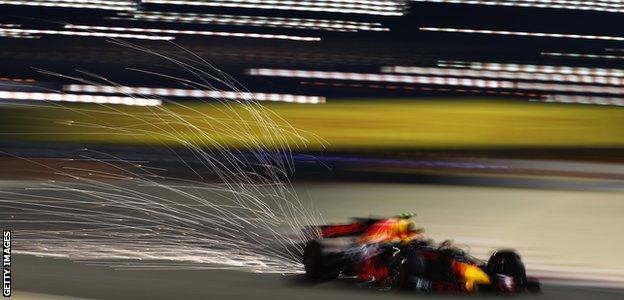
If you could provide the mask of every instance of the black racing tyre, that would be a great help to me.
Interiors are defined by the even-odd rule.
[[[332,280],[338,277],[340,273],[340,267],[335,264],[332,259],[328,259],[322,252],[322,245],[316,241],[311,241],[304,246],[303,261],[306,277],[311,280],[316,281]]]
[[[425,262],[418,252],[411,249],[409,249],[400,255],[394,258],[391,264],[391,275],[393,278],[393,287],[401,290],[427,290],[426,281],[424,280],[425,274]]]
[[[526,289],[527,285],[527,280],[525,267],[520,257],[516,252],[508,250],[500,251],[493,254],[488,261],[487,268],[488,273],[493,274],[501,274],[509,276],[513,278],[517,289],[522,290]]]

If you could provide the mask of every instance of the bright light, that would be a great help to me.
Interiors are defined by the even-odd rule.
[[[325,98],[316,96],[308,96],[284,94],[264,93],[238,92],[230,91],[204,90],[180,89],[159,88],[139,87],[117,86],[76,85],[67,85],[63,87],[65,91],[76,92],[115,94],[137,95],[150,96],[188,97],[199,98],[227,99],[231,100],[258,101],[264,101],[287,102],[295,103],[316,104],[325,102]]]
[[[380,31],[388,31],[388,28],[381,27],[381,23],[374,23],[340,20],[318,19],[310,19],[279,17],[256,16],[234,15],[210,14],[179,13],[171,12],[138,12],[133,14],[129,13],[120,15],[131,17],[136,20],[166,22],[194,23],[201,24],[235,25],[242,26],[273,27],[322,30],[339,31],[349,31],[354,32],[359,30]]]
[[[113,33],[91,32],[74,31],[62,30],[46,30],[32,29],[10,28],[0,28],[0,34],[6,33],[23,34],[34,34],[57,35],[79,36],[92,37],[98,37],[121,38],[135,39],[154,40],[173,40],[175,37],[167,36],[157,36],[151,35],[131,34]]]
[[[4,91],[0,91],[0,99],[11,100],[21,100],[42,101],[65,102],[90,103],[105,104],[118,104],[136,106],[157,106],[162,105],[162,101],[157,99],[150,99],[142,98],[110,96],[88,95],[71,94],[51,93],[26,92]]]
[[[301,78],[310,78],[334,80],[368,81],[383,82],[407,83],[437,85],[475,87],[478,88],[541,91],[576,92],[586,93],[615,94],[620,95],[624,94],[624,88],[617,86],[579,85],[571,84],[542,83],[536,82],[520,82],[497,80],[491,80],[468,78],[442,77],[434,76],[418,76],[362,73],[335,72],[315,71],[273,69],[251,69],[246,71],[249,75]]]
[[[547,65],[519,64],[495,63],[474,62],[456,61],[446,61],[442,60],[438,62],[438,66],[443,67],[459,67],[477,70],[505,71],[514,72],[529,72],[549,74],[584,75],[601,76],[624,77],[624,69],[595,68]]]
[[[521,31],[503,31],[493,30],[471,29],[449,28],[427,27],[420,27],[420,31],[443,32],[459,33],[482,34],[516,36],[540,37],[559,38],[580,39],[593,40],[622,41],[624,41],[624,37],[593,35],[566,34],[556,33],[523,32]]]
[[[115,1],[93,0],[56,0],[30,1],[8,0],[0,0],[0,5],[21,5],[32,6],[57,7],[87,9],[97,9],[110,10],[127,11],[136,9],[134,1]]]
[[[204,35],[213,36],[236,37],[261,38],[264,39],[278,39],[302,41],[320,41],[320,37],[309,37],[286,35],[251,33],[225,32],[204,31],[186,30],[164,29],[142,28],[118,27],[97,26],[81,25],[65,25],[65,28],[70,29],[92,30],[107,31],[129,32],[148,33],[182,34],[189,35]]]
[[[542,52],[541,55],[546,56],[559,57],[576,58],[597,59],[617,60],[621,60],[624,59],[624,56],[610,55],[591,54],[571,53],[549,52]]]
[[[404,83],[459,86],[469,86],[487,88],[515,88],[514,82],[509,81],[489,80],[466,78],[452,78],[429,76],[420,76],[398,75],[383,74],[361,73],[339,72],[312,71],[298,70],[269,69],[251,69],[247,71],[249,75],[303,78],[330,79],[339,80],[366,81]]]
[[[381,68],[383,72],[391,73],[410,74],[435,75],[440,76],[469,77],[475,77],[501,79],[541,81],[567,82],[574,83],[598,84],[619,85],[624,85],[624,79],[616,77],[595,76],[587,75],[564,74],[556,73],[544,73],[526,68],[525,71],[513,70],[482,70],[446,68],[427,68],[421,67],[394,66]]]
[[[357,1],[343,0],[323,0],[301,1],[279,0],[232,0],[200,1],[178,0],[142,0],[143,3],[159,4],[180,5],[204,6],[262,9],[292,10],[358,14],[397,16],[403,15],[403,11],[406,1],[373,1],[361,0]]]
[[[559,9],[578,10],[600,11],[607,12],[624,12],[624,5],[621,4],[621,1],[615,0],[598,0],[590,1],[568,0],[524,0],[506,1],[484,0],[411,0],[417,2],[442,3],[455,4],[468,4],[477,5],[500,6],[530,7],[537,8]]]

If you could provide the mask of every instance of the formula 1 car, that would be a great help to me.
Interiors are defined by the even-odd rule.
[[[370,226],[383,219],[354,219],[352,223],[321,226],[312,228],[318,233],[318,237],[307,242],[304,248],[303,263],[307,279],[318,281],[324,281],[339,278],[357,278],[362,282],[370,280],[372,286],[385,289],[396,289],[429,292],[482,293],[489,292],[511,294],[526,292],[540,292],[539,282],[526,276],[524,265],[519,255],[511,250],[496,251],[487,262],[476,259],[459,248],[447,243],[436,245],[426,239],[416,239],[407,243],[383,243],[370,245],[357,242]]]

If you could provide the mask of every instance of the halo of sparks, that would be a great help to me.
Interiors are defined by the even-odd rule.
[[[181,111],[195,111],[191,107],[159,97],[165,105],[145,108],[151,113],[140,116],[129,116],[114,105],[99,104],[98,111],[134,118],[134,125],[118,128],[104,120],[93,118],[93,123],[62,122],[68,126],[82,126],[96,132],[100,129],[115,134],[158,134],[163,141],[174,141],[184,146],[183,150],[168,148],[193,178],[166,177],[148,163],[131,161],[89,149],[82,149],[79,159],[69,159],[63,166],[57,167],[30,161],[50,171],[55,177],[50,180],[31,183],[23,189],[0,189],[0,217],[15,226],[15,253],[62,258],[123,268],[172,269],[231,269],[267,273],[300,273],[303,269],[300,263],[301,243],[314,234],[300,229],[306,225],[319,223],[322,216],[300,203],[290,184],[289,176],[294,170],[289,145],[292,139],[305,142],[305,138],[285,121],[252,99],[221,101],[226,108],[235,105],[245,107],[247,119],[234,112],[231,119],[225,120],[203,114],[201,119],[188,120]],[[186,58],[171,57],[116,38],[113,43],[160,57],[186,71],[191,79],[174,77],[145,70],[134,70],[145,74],[178,80],[181,85],[198,89],[215,89],[214,85],[224,85],[234,91],[248,92],[235,80],[191,53]],[[73,79],[81,83],[116,85],[111,80],[84,72],[78,77],[43,71],[48,74]],[[60,109],[88,115],[94,109],[55,103],[49,109]],[[218,135],[233,137],[244,146],[233,149],[215,140]],[[95,163],[106,168],[91,169],[70,164],[75,161]],[[193,165],[183,160],[178,151],[190,152],[196,159]],[[146,98],[139,94],[126,94],[136,99]],[[253,132],[260,132],[264,139],[254,138]],[[185,134],[180,134],[175,128],[184,128]],[[215,99],[197,99],[214,103]],[[165,132],[156,128],[172,128]],[[168,107],[177,107],[175,113]]]

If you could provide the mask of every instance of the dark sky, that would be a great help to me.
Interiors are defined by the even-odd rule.
[[[279,9],[252,9],[165,5],[141,5],[138,12],[169,12],[201,14],[315,19],[378,23],[390,31],[378,32],[366,31],[348,32],[270,27],[154,22],[131,20],[112,11],[25,6],[0,6],[0,24],[20,24],[20,29],[64,30],[64,24],[118,27],[296,35],[322,38],[320,42],[188,35],[175,35],[175,42],[226,71],[255,90],[318,93],[318,89],[297,81],[246,77],[243,70],[254,67],[361,72],[379,72],[379,67],[391,65],[435,66],[439,60],[453,60],[580,66],[622,67],[624,59],[544,57],[543,52],[573,53],[619,56],[619,52],[605,50],[609,48],[619,49],[622,41],[600,41],[583,39],[497,36],[482,34],[431,32],[420,31],[420,27],[435,27],[612,36],[624,36],[624,14],[562,9],[527,8],[473,5],[411,3],[405,16],[380,16],[365,14],[326,13]],[[44,34],[38,39],[0,38],[0,62],[3,66],[3,76],[33,78],[56,85],[60,79],[43,75],[32,68],[40,68],[66,73],[79,68],[115,77],[118,81],[132,85],[160,85],[165,83],[127,74],[123,68],[133,67],[172,72],[168,63],[157,57],[116,44],[105,38],[50,35]],[[126,40],[167,55],[189,56],[176,45],[160,41]],[[322,87],[323,95],[358,96],[377,95],[374,90],[359,91]],[[395,95],[412,95],[408,92]]]

